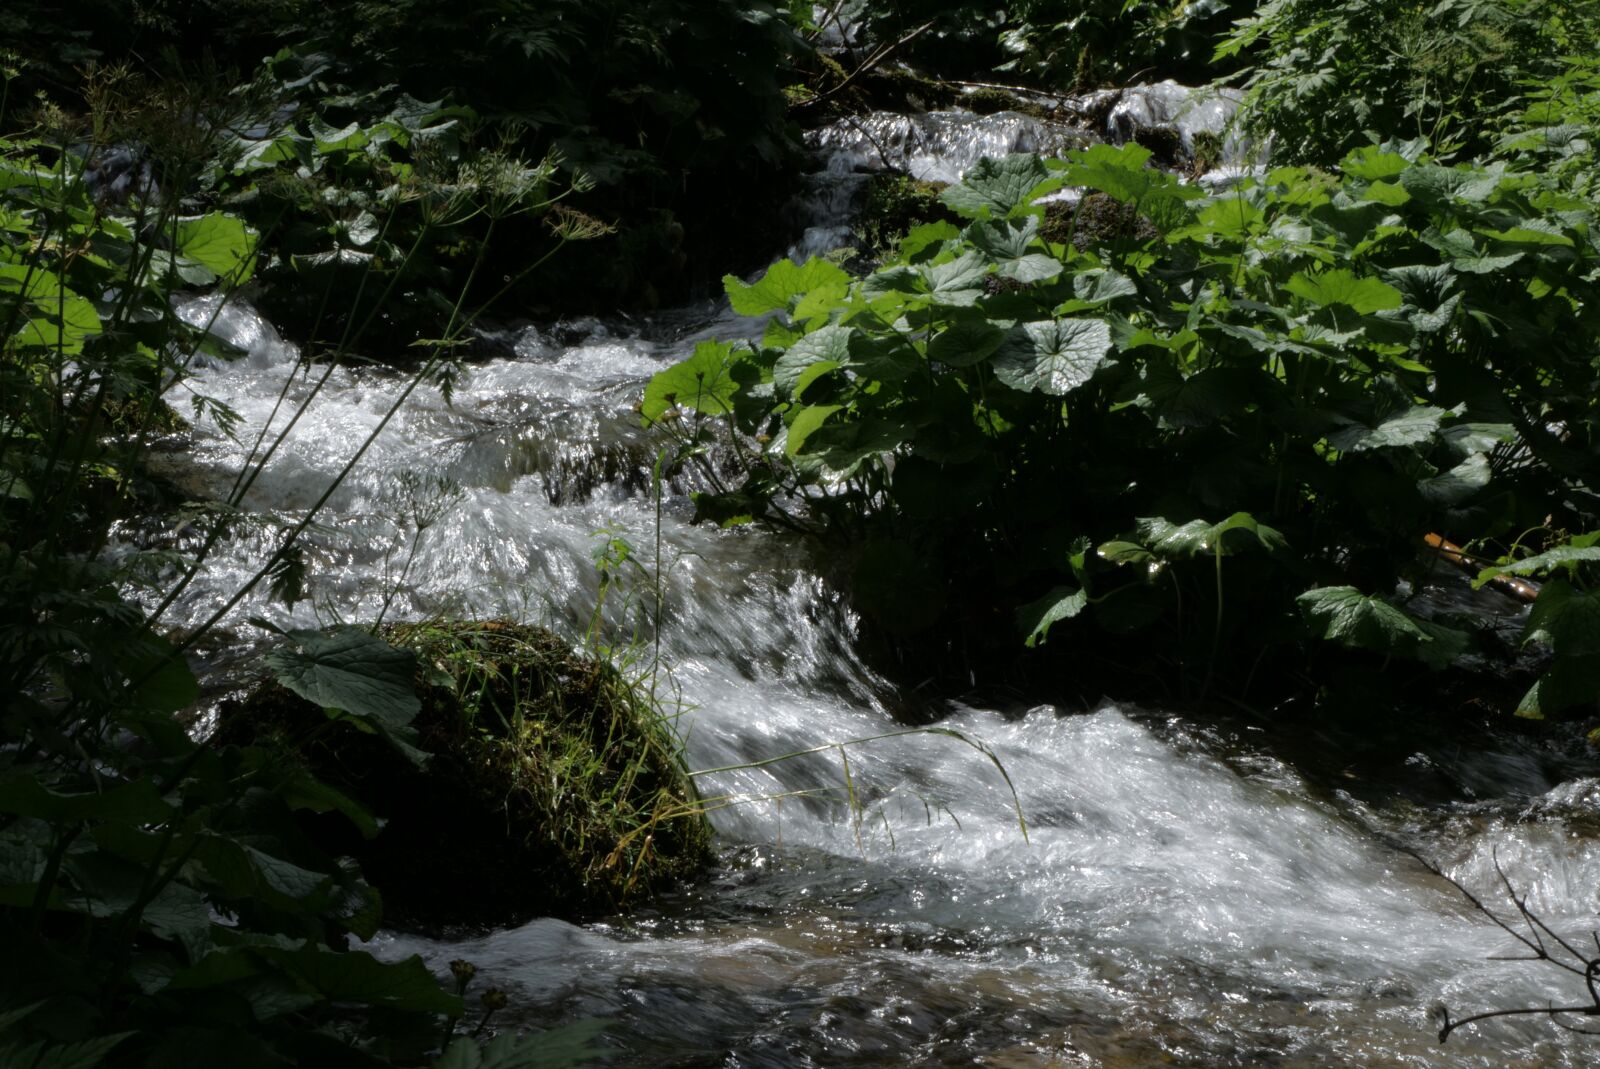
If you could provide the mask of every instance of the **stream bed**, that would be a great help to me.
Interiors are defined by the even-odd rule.
[[[1375,789],[1344,769],[1340,739],[1300,738],[1294,747],[1259,725],[1206,722],[1163,710],[1103,704],[1087,712],[993,700],[942,704],[940,725],[988,747],[995,758],[955,736],[911,733],[701,777],[723,852],[709,879],[632,915],[580,926],[554,920],[446,941],[383,933],[373,946],[382,955],[422,954],[437,971],[463,957],[512,999],[498,1023],[534,1027],[602,1017],[615,1065],[665,1067],[1428,1066],[1559,1069],[1592,1065],[1599,1047],[1535,1017],[1493,1022],[1437,1043],[1435,1013],[1582,1001],[1581,980],[1545,965],[1489,959],[1521,948],[1401,848],[1415,850],[1499,908],[1497,865],[1551,929],[1586,940],[1600,913],[1600,769],[1578,737],[1517,735],[1465,745],[1427,736],[1393,757],[1393,776],[1429,783],[1427,792]],[[773,532],[691,526],[685,486],[663,489],[658,562],[652,443],[633,409],[647,378],[702,337],[747,337],[760,327],[710,303],[643,320],[576,321],[503,331],[498,356],[471,364],[448,405],[431,389],[413,393],[330,503],[308,540],[313,597],[291,611],[253,596],[230,611],[221,630],[250,642],[252,614],[297,627],[389,617],[508,616],[583,633],[600,591],[592,554],[607,538],[626,538],[663,580],[662,685],[682,698],[680,725],[692,769],[722,768],[902,730],[890,710],[905,701],[855,655],[852,618],[801,544]],[[197,373],[191,388],[227,401],[244,418],[236,441],[203,424],[167,461],[174,477],[198,494],[225,493],[259,431],[283,425],[318,377],[248,304],[195,299],[181,310],[248,354]],[[406,380],[384,368],[338,368],[246,496],[247,507],[293,519],[312,504],[399,395]],[[905,127],[898,143],[954,175],[982,154],[1040,146],[1037,120],[949,113]],[[812,187],[804,250],[839,243],[864,148],[842,132],[817,139],[831,154]],[[235,536],[168,614],[177,626],[203,621],[260,564],[279,536],[268,527]],[[624,625],[651,593],[646,583],[607,593],[609,620]],[[418,536],[417,516],[440,513]]]

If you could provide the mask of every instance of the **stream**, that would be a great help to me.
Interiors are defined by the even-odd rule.
[[[1521,948],[1397,845],[1418,851],[1505,913],[1495,862],[1555,932],[1587,940],[1600,912],[1600,769],[1577,736],[1419,737],[1383,759],[1358,760],[1349,739],[1110,704],[1084,711],[976,698],[940,705],[941,726],[987,744],[1017,789],[1026,836],[1006,781],[986,754],[950,735],[902,734],[848,748],[848,778],[838,749],[700,778],[722,846],[709,879],[633,914],[581,926],[550,919],[455,941],[382,933],[372,949],[386,957],[419,953],[437,970],[463,957],[512,998],[499,1023],[534,1028],[601,1017],[618,1066],[835,1067],[1416,1066],[1551,1069],[1592,1065],[1600,1047],[1535,1017],[1488,1022],[1437,1044],[1434,1014],[1584,1001],[1580,979],[1541,964],[1490,959]],[[643,319],[580,320],[505,330],[492,339],[501,355],[470,365],[448,405],[430,388],[411,396],[332,500],[308,538],[313,597],[292,610],[252,596],[225,617],[220,633],[253,642],[252,614],[297,627],[373,618],[390,596],[389,618],[508,616],[582,633],[600,590],[592,554],[606,537],[624,537],[656,568],[653,442],[632,410],[647,378],[700,339],[758,333],[719,301]],[[660,507],[663,684],[683,702],[679,723],[692,769],[720,768],[900,730],[890,710],[903,700],[854,653],[853,620],[800,542],[769,531],[691,526],[686,486],[671,486]],[[1067,148],[1101,132],[1018,115],[876,116],[812,135],[821,162],[807,189],[797,256],[841,245],[866,169],[892,161],[919,177],[955,178],[982,154]],[[225,493],[258,431],[282,426],[311,388],[294,350],[247,303],[194,298],[179,310],[248,355],[198,371],[189,388],[227,401],[244,419],[236,442],[203,422],[163,463],[195,495]],[[293,518],[309,506],[397,398],[406,380],[383,368],[338,368],[246,497],[248,508]],[[277,544],[265,527],[234,536],[168,614],[171,625],[193,625],[215,611]],[[607,594],[613,621],[622,625],[652,594],[645,583]],[[406,567],[417,512],[439,511]],[[130,543],[184,537],[172,527],[128,532]]]

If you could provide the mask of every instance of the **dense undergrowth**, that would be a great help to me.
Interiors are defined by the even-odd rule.
[[[1021,671],[1097,693],[1124,678],[1163,681],[1168,693],[1270,703],[1289,694],[1349,689],[1350,679],[1388,679],[1391,688],[1354,687],[1348,704],[1371,709],[1447,670],[1489,670],[1479,686],[1496,695],[1518,652],[1474,616],[1439,612],[1420,596],[1441,564],[1422,549],[1430,532],[1466,546],[1491,572],[1544,577],[1521,647],[1549,659],[1503,707],[1530,716],[1592,708],[1600,677],[1591,619],[1597,534],[1597,238],[1589,168],[1594,132],[1593,60],[1581,52],[1556,63],[1547,52],[1474,52],[1493,72],[1494,116],[1467,115],[1480,98],[1421,79],[1391,85],[1367,117],[1381,126],[1366,135],[1280,75],[1312,63],[1288,27],[1321,11],[1348,40],[1331,51],[1343,64],[1321,91],[1353,93],[1390,76],[1391,52],[1353,50],[1361,27],[1337,20],[1377,5],[1266,4],[1219,51],[1265,42],[1268,56],[1243,113],[1247,129],[1290,111],[1283,127],[1329,166],[1279,166],[1211,193],[1154,169],[1144,148],[1098,146],[1054,161],[1022,156],[986,161],[940,199],[964,220],[914,227],[879,268],[858,279],[829,262],[778,263],[753,284],[727,280],[735,310],[773,317],[759,342],[706,345],[652,382],[642,411],[677,434],[687,461],[723,428],[744,471],[698,499],[702,517],[727,524],[759,519],[810,529],[839,548],[857,607],[905,670],[961,682]],[[1580,49],[1595,27],[1567,4],[1445,5],[1461,23],[1435,56],[1442,63],[1495,28]],[[1080,216],[1098,197],[1123,205],[1125,224],[1078,241]],[[1066,186],[1088,192],[1066,226],[1042,198]]]
[[[525,249],[525,270],[594,227],[558,206],[582,181],[559,185],[553,158],[527,163],[505,142],[482,146],[457,110],[392,91],[377,119],[336,129],[283,107],[295,81],[276,63],[271,76],[239,89],[207,76],[170,80],[122,68],[88,71],[77,86],[82,113],[35,101],[0,141],[0,779],[0,1060],[17,1065],[369,1064],[568,1065],[587,1059],[589,1025],[538,1037],[478,1039],[505,996],[492,990],[471,1014],[463,999],[468,969],[448,989],[417,958],[385,963],[349,943],[376,934],[384,907],[346,844],[378,835],[383,817],[291,754],[372,741],[419,768],[448,740],[422,731],[454,697],[487,711],[470,679],[427,678],[429,720],[416,692],[416,656],[352,625],[282,634],[258,666],[309,703],[286,748],[283,732],[199,740],[185,726],[201,695],[188,657],[229,609],[258,587],[291,604],[303,596],[307,566],[297,543],[339,481],[311,509],[280,518],[250,513],[244,497],[283,439],[260,437],[222,500],[186,503],[146,467],[152,448],[195,421],[241,435],[239,416],[194,387],[193,366],[240,356],[177,313],[182,295],[211,291],[213,316],[248,283],[292,277],[317,295],[305,326],[304,411],[334,368],[376,343],[375,323],[402,305],[429,338],[391,373],[405,376],[397,406],[418,389],[450,389],[464,332],[491,299],[476,286],[497,238],[524,221],[549,220],[542,245]],[[639,796],[676,799],[620,826],[573,883],[617,882],[598,902],[651,883],[657,866],[692,868],[704,851],[704,828],[652,693],[592,663],[558,719],[637,748],[630,762],[604,756],[591,804],[620,819]],[[265,527],[276,546],[211,619],[180,633],[163,618],[220,544]],[[187,537],[159,551],[107,553],[120,520],[182,506]],[[491,708],[517,721],[554,724],[557,711],[522,693]],[[423,253],[469,227],[476,237],[448,267]],[[507,820],[507,804],[483,816]]]

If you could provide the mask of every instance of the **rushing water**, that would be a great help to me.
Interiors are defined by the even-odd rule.
[[[1006,781],[986,754],[950,735],[906,734],[849,747],[850,804],[840,750],[703,777],[705,792],[735,802],[713,813],[726,851],[708,882],[633,916],[581,927],[550,919],[464,941],[382,935],[379,952],[474,960],[485,982],[511,991],[516,1023],[534,1027],[599,1016],[624,1066],[1372,1066],[1573,1067],[1592,1064],[1597,1047],[1535,1018],[1493,1023],[1436,1044],[1430,1012],[1583,1001],[1577,980],[1542,965],[1488,960],[1518,948],[1394,843],[1418,850],[1494,902],[1496,860],[1552,929],[1586,938],[1600,911],[1600,769],[1574,744],[1422,738],[1389,764],[1390,784],[1424,784],[1408,793],[1344,770],[1345,740],[1209,725],[1154,710],[1105,706],[1089,713],[951,705],[941,725],[987,745],[1015,784],[1028,828],[1024,837]],[[653,444],[632,409],[646,378],[698,337],[746,335],[754,326],[709,306],[634,325],[585,321],[507,333],[501,356],[471,365],[448,405],[431,389],[412,395],[335,496],[310,537],[315,597],[291,612],[255,596],[230,612],[222,631],[247,639],[250,614],[298,625],[371,617],[392,597],[391,616],[507,615],[581,629],[598,595],[592,552],[604,537],[624,536],[654,565]],[[799,545],[769,532],[692,527],[683,488],[666,488],[662,505],[663,654],[686,707],[681,722],[692,767],[717,768],[895,731],[889,688],[853,655],[852,622]],[[320,377],[249,308],[197,299],[182,310],[249,354],[198,373],[193,388],[226,401],[244,417],[238,442],[200,425],[172,470],[198,492],[225,492],[257,432],[284,426]],[[336,369],[244,499],[250,508],[293,519],[308,507],[400,396],[405,378],[384,369]],[[175,624],[202,621],[256,568],[278,535],[269,527],[235,536],[172,609]],[[923,119],[945,142],[903,140],[954,171],[999,141],[1036,136],[1029,119]],[[839,227],[848,198],[822,199],[818,228]],[[834,152],[833,176],[845,185],[855,165]],[[418,537],[415,519],[433,506],[442,512]],[[614,623],[631,608],[612,594]]]

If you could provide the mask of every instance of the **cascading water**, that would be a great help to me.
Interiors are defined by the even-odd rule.
[[[1515,945],[1391,841],[1422,851],[1487,898],[1499,865],[1552,929],[1584,936],[1600,910],[1600,769],[1513,743],[1463,759],[1446,740],[1411,757],[1412,771],[1442,785],[1433,801],[1364,800],[1297,774],[1248,733],[1244,739],[1158,712],[1107,706],[1085,715],[954,706],[941,726],[985,742],[1015,785],[1028,828],[1025,839],[1007,783],[987,754],[948,735],[902,734],[848,748],[851,804],[839,749],[701,777],[704,794],[734,802],[713,812],[727,852],[708,883],[636,916],[580,927],[551,919],[461,942],[381,935],[378,952],[474,960],[486,982],[510,991],[520,1025],[604,1017],[621,1064],[641,1066],[1373,1066],[1572,1067],[1591,1064],[1596,1048],[1535,1018],[1496,1022],[1436,1045],[1430,1006],[1455,1010],[1583,1001],[1576,980],[1546,967],[1487,959]],[[502,357],[470,366],[449,405],[428,389],[414,393],[335,496],[310,536],[314,597],[291,612],[258,596],[234,608],[223,625],[245,635],[250,614],[301,626],[370,618],[392,596],[391,617],[449,613],[582,625],[598,593],[591,552],[602,537],[623,536],[653,558],[652,443],[632,409],[646,379],[694,337],[747,335],[752,323],[709,311],[637,327],[589,322],[520,332]],[[853,655],[851,620],[796,542],[770,532],[692,527],[684,495],[668,491],[661,521],[665,610],[660,643],[686,708],[681,723],[692,768],[719,768],[899,730],[882,702],[888,687]],[[174,469],[197,490],[225,491],[259,430],[283,427],[318,377],[248,306],[200,299],[181,310],[249,355],[196,373],[193,389],[228,402],[244,419],[237,442],[201,426]],[[292,518],[309,506],[401,393],[404,376],[382,369],[337,369],[245,497],[247,507]],[[934,117],[878,123],[875,140],[954,176],[983,153],[1045,145],[1019,117]],[[172,609],[171,624],[202,621],[255,569],[278,535],[267,527],[235,536]],[[824,138],[839,178],[862,145]],[[421,533],[415,561],[404,563],[420,515],[435,505],[444,512]],[[425,502],[437,476],[456,488]]]

